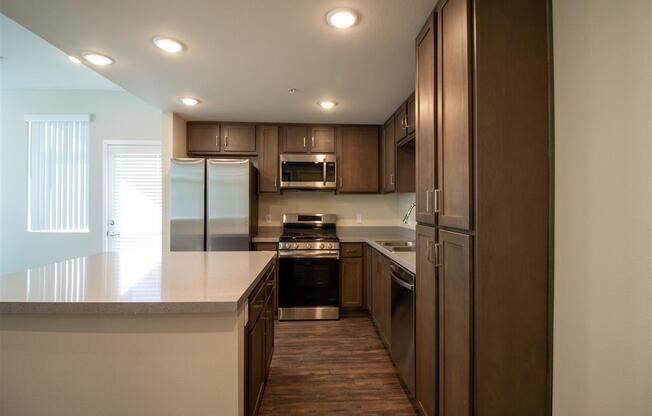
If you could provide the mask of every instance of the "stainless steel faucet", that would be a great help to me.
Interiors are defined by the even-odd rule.
[[[414,202],[414,204],[413,202],[402,220],[404,224],[408,224],[410,215],[416,206],[416,202]]]

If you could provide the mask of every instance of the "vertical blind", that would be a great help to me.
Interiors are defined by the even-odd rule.
[[[37,115],[24,117],[28,127],[28,232],[89,232],[88,212],[89,146],[89,133],[90,115],[63,115],[51,116]]]

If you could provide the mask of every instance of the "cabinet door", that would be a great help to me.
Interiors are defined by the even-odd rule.
[[[382,184],[384,193],[396,192],[396,143],[394,137],[394,117],[387,121],[383,127],[382,140]]]
[[[469,72],[470,62],[469,55],[470,21],[468,0],[448,0],[441,3],[438,15],[439,47],[438,72],[438,170],[438,185],[439,193],[436,197],[439,225],[468,230],[471,226],[471,170],[470,81]]]
[[[242,153],[256,153],[256,143],[255,126],[242,124],[222,124],[221,128],[223,139],[223,152]]]
[[[310,143],[310,153],[335,153],[335,131],[334,127],[328,126],[311,126]]]
[[[362,286],[363,259],[360,257],[354,257],[350,258],[340,258],[340,265],[341,293],[341,308],[351,308],[355,309],[362,308]]]
[[[409,135],[415,132],[415,95],[414,93],[408,98],[406,112],[407,110],[407,134]]]
[[[381,272],[382,267],[381,260],[382,255],[373,248],[371,251],[371,266],[372,294],[372,317],[381,336],[384,338],[382,334],[384,328],[381,324],[382,295]]]
[[[282,152],[289,153],[305,153],[309,151],[308,134],[308,127],[300,125],[287,125],[280,128],[282,144]]]
[[[373,313],[373,293],[372,264],[372,250],[366,243],[364,246],[364,268],[365,288],[364,292],[365,306],[368,310],[371,316]]]
[[[248,367],[247,382],[247,392],[248,396],[247,400],[248,406],[247,414],[252,415],[256,414],[261,401],[264,389],[265,373],[266,369],[265,354],[265,337],[266,327],[264,319],[258,319],[254,326],[250,330],[248,334],[248,358],[247,363]]]
[[[220,151],[220,124],[191,124],[189,123],[187,127],[187,153],[216,153]]]
[[[338,173],[339,177],[338,192],[343,193],[377,193],[379,189],[379,131],[378,127],[342,126],[339,130],[337,146],[338,146]]]
[[[417,255],[416,256],[415,313],[417,317],[415,327],[416,375],[416,397],[417,405],[424,416],[435,416],[437,408],[438,374],[438,339],[437,335],[438,329],[437,319],[438,315],[438,287],[434,257],[434,248],[436,233],[435,227],[417,225],[416,232]]]
[[[278,126],[258,126],[256,130],[259,152],[258,163],[259,183],[258,185],[260,193],[277,193],[279,189],[278,187],[279,179],[279,158],[278,135]]]
[[[388,346],[391,346],[391,260],[381,254],[381,273],[382,295],[381,301],[382,305],[382,312],[383,316],[381,320],[384,327],[384,333],[385,341]]]
[[[439,353],[440,361],[439,402],[440,414],[450,416],[467,416],[471,414],[472,404],[472,316],[473,312],[472,297],[473,290],[472,277],[472,254],[471,239],[469,235],[442,230],[438,230],[439,242],[439,334],[440,346]]]
[[[396,141],[400,141],[407,136],[407,130],[406,121],[407,123],[406,114],[407,116],[406,110],[406,106],[404,102],[395,113],[394,116],[395,138]]]
[[[435,213],[433,207],[433,194],[436,184],[436,65],[436,55],[435,51],[436,29],[433,15],[431,15],[417,38],[416,45],[416,87],[415,96],[416,136],[415,140],[416,146],[416,219],[418,223],[435,225]]]
[[[266,325],[265,340],[265,381],[269,375],[269,371],[273,355],[274,347],[274,300],[276,295],[274,289],[271,292],[265,308]]]

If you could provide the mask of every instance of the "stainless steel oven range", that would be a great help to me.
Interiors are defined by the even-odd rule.
[[[336,234],[336,216],[331,214],[283,214],[283,233],[279,240],[279,278],[278,285],[279,307],[279,320],[306,320],[339,319],[340,294],[339,279],[339,241]]]

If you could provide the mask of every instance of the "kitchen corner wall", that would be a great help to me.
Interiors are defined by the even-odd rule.
[[[630,0],[623,2],[603,0],[553,0],[555,110],[555,238],[553,392],[553,416],[606,416],[617,415],[640,416],[652,414],[652,301],[652,6],[650,0]]]
[[[306,212],[331,213],[338,215],[338,226],[406,226],[401,221],[410,204],[414,199],[414,194],[390,194],[378,195],[372,194],[368,195],[362,194],[336,194],[329,192],[288,191],[280,195],[270,194],[259,195],[259,226],[280,226],[283,213]],[[357,217],[359,213],[362,217],[362,223],[357,223]],[[411,228],[414,228],[414,217],[412,216]],[[272,222],[266,222],[268,214]]]

